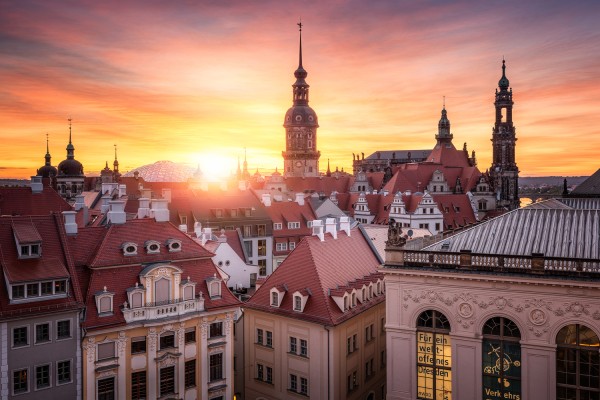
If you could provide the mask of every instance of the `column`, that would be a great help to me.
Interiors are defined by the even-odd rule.
[[[467,400],[475,400],[481,397],[482,373],[482,344],[481,340],[472,336],[467,336],[451,334],[452,358],[452,397],[456,399]]]
[[[541,344],[521,343],[521,350],[522,372],[521,380],[522,384],[522,398],[530,400],[544,400],[556,397],[556,345],[552,344]]]
[[[147,338],[148,338],[147,361],[148,387],[148,398],[153,399],[158,398],[157,393],[157,387],[159,383],[157,377],[157,371],[156,364],[155,360],[157,355],[157,337],[158,335],[155,328],[150,328]]]

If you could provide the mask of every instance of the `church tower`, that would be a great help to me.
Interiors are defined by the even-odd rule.
[[[512,88],[509,89],[509,81],[506,76],[505,71],[505,62],[503,59],[502,64],[502,76],[498,83],[499,89],[496,89],[495,98],[495,108],[496,112],[495,123],[492,133],[493,159],[489,174],[496,196],[497,204],[497,208],[506,208],[510,210],[519,208],[520,202],[518,195],[518,175],[519,171],[515,159],[516,134],[512,118],[512,109],[513,105],[512,94]]]
[[[317,116],[313,109],[308,105],[309,97],[309,86],[306,82],[307,72],[302,65],[302,44],[301,39],[302,23],[298,23],[300,35],[299,54],[299,64],[294,74],[296,80],[293,86],[293,106],[286,112],[284,124],[286,135],[286,149],[282,153],[284,160],[284,177],[291,177],[296,176],[305,177],[315,177],[319,176],[319,161],[320,153],[317,149],[317,135],[318,121]]]

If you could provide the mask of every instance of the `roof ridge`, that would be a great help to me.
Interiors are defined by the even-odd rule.
[[[104,248],[104,247],[108,241],[108,238],[112,231],[114,227],[113,223],[111,226],[110,224],[106,233],[102,239],[101,244],[96,248],[96,252],[95,256],[91,261],[88,266],[91,267],[97,262],[101,255]]]
[[[315,272],[319,281],[319,286],[321,289],[329,291],[329,290],[334,288],[324,288],[322,284],[323,280],[319,272],[319,270],[316,266],[316,262],[313,255],[313,251],[312,247],[309,242],[310,238],[315,237],[311,235],[304,238],[302,240],[307,242],[308,244],[311,261],[311,265]],[[327,312],[328,318],[331,325],[334,325],[334,317],[330,306],[330,302],[328,301],[330,296],[327,292],[323,291],[322,293],[324,297],[325,301],[324,301]],[[313,240],[313,242],[317,243],[321,243],[321,241],[317,241]]]

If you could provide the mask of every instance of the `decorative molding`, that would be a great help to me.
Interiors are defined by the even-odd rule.
[[[120,331],[118,335],[117,345],[118,351],[118,355],[120,356],[124,356],[125,354],[126,345],[128,340],[125,331]]]
[[[466,318],[470,318],[474,313],[473,307],[468,303],[464,302],[458,304],[458,313],[461,317]]]
[[[202,339],[207,339],[208,327],[209,324],[205,321],[202,321],[200,325]]]
[[[178,339],[179,347],[182,348],[184,347],[185,343],[185,323],[183,322],[181,322],[178,331]]]
[[[157,347],[157,337],[158,335],[155,328],[151,328],[149,329],[148,338],[148,342],[149,348],[151,352],[155,352]]]
[[[540,326],[545,324],[547,320],[547,316],[545,312],[539,308],[535,308],[530,311],[529,315],[529,319],[533,325]]]
[[[95,337],[90,337],[86,340],[88,341],[83,346],[87,353],[87,359],[89,363],[93,363],[95,360],[95,354],[96,348]]]

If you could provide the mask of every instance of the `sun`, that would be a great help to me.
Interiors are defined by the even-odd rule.
[[[205,180],[212,182],[219,182],[232,176],[235,175],[237,168],[237,159],[226,155],[219,155],[212,153],[203,153],[195,154],[194,158],[196,162],[195,163],[200,169]]]

